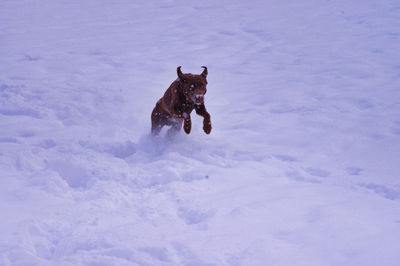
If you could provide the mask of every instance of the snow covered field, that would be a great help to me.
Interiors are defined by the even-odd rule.
[[[257,265],[308,266],[369,265],[398,266],[400,259],[400,2],[396,0],[313,0],[185,1],[181,0],[125,1],[0,0],[0,265]],[[213,130],[209,136],[202,131],[202,120],[193,113],[192,133],[188,136],[182,131],[175,137],[150,137],[150,114],[156,102],[176,77],[176,68],[181,64],[183,72],[200,73],[204,64],[209,70],[206,106],[211,115]]]

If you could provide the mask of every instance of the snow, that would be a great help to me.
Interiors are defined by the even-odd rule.
[[[400,238],[400,91],[400,4],[396,0],[338,1],[309,0],[305,1],[188,1],[177,0],[133,1],[61,1],[2,0],[0,4],[0,176],[0,265],[350,265],[398,265]],[[201,74],[203,64],[208,67],[208,88],[205,102],[214,126],[210,135],[203,133],[203,119],[192,112],[192,134],[186,135],[182,130],[178,135],[150,137],[150,114],[155,104],[176,77],[176,68],[181,65],[185,73]]]

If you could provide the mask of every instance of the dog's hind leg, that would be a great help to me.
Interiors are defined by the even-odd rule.
[[[152,135],[158,135],[160,132],[162,128],[162,127],[163,126],[159,125],[152,123],[151,132]]]
[[[170,128],[167,132],[168,135],[170,136],[174,135],[178,133],[182,127],[183,121],[182,119],[175,119],[172,123]]]
[[[151,131],[152,135],[158,135],[165,124],[165,119],[166,121],[165,115],[160,105],[160,100],[156,105],[152,112],[151,117]]]
[[[151,134],[153,135],[157,135],[159,134],[161,130],[164,125],[162,123],[159,118],[159,116],[156,116],[152,115],[151,120]]]

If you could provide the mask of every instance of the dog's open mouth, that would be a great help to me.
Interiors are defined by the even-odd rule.
[[[197,105],[200,105],[204,103],[204,95],[202,94],[195,94],[193,98],[193,102]]]

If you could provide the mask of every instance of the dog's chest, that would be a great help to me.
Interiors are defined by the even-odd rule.
[[[175,106],[175,112],[180,116],[185,114],[189,114],[193,111],[194,107],[195,106],[191,103],[185,101],[180,103]]]

